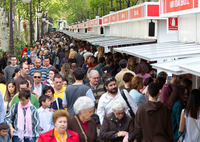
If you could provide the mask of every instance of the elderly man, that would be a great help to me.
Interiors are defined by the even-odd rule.
[[[54,97],[58,97],[62,99],[63,99],[64,94],[65,90],[65,87],[63,85],[63,79],[61,75],[59,74],[55,74],[53,80],[54,88],[53,86],[54,92]]]
[[[30,69],[28,74],[32,76],[33,76],[34,72],[36,71],[40,71],[42,75],[41,83],[42,81],[42,84],[44,80],[49,79],[49,70],[45,67],[42,66],[42,64],[41,59],[37,58],[39,59],[36,59],[35,63],[36,63],[35,67],[34,67]]]
[[[33,75],[33,78],[34,82],[32,88],[33,86],[33,92],[37,97],[38,99],[39,97],[40,96],[42,95],[43,88],[47,85],[45,85],[42,83],[41,82],[42,73],[39,71],[35,71]]]
[[[85,84],[91,88],[95,98],[96,102],[97,104],[99,100],[99,99],[104,92],[105,94],[104,88],[104,84],[99,81],[99,74],[97,70],[91,70],[89,74],[88,73],[89,83]]]

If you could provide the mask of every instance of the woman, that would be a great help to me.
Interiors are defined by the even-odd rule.
[[[4,96],[4,104],[6,112],[7,113],[8,112],[11,105],[12,99],[18,91],[18,88],[16,82],[12,79],[13,80],[9,80],[7,83],[6,88],[6,92]]]
[[[13,72],[12,77],[14,80],[20,76],[20,70],[21,69],[17,68],[14,70],[14,74]]]
[[[138,76],[143,78],[143,82],[144,82],[146,78],[151,77],[151,76],[152,75],[148,74],[149,70],[147,65],[145,63],[141,63],[137,65],[136,70],[137,76]]]
[[[185,109],[182,110],[181,115],[179,130],[180,134],[182,134],[184,130],[185,125],[186,127],[186,131],[185,138],[183,142],[199,142],[200,140],[200,90],[196,89],[193,89],[190,94]]]
[[[155,81],[155,84],[156,82],[159,86],[159,93],[158,100],[156,101],[161,101],[161,91],[163,86],[166,82],[166,79],[163,77],[157,77]]]
[[[4,75],[0,73],[0,90],[3,95],[5,94],[6,90],[6,79]]]
[[[44,60],[43,54],[44,54],[42,50],[40,50],[37,55],[37,58],[41,59],[42,64],[43,64],[43,60]]]
[[[51,103],[50,108],[52,111],[60,109],[64,109],[62,105],[62,99],[54,97],[54,89],[50,86],[45,86],[43,90],[43,95],[46,95],[50,97],[50,99]]]
[[[104,118],[103,123],[100,129],[100,138],[103,140],[113,142],[121,142],[126,139],[132,142],[134,141],[134,131],[133,122],[132,118],[128,115],[125,114],[125,110],[127,109],[127,106],[125,101],[120,99],[117,99],[113,102],[112,107],[113,112],[109,114],[107,114]]]
[[[140,89],[144,88],[143,87],[143,78],[136,76],[132,79],[131,84],[132,88],[134,88],[130,91],[130,95],[134,100],[138,106],[144,103],[144,101],[145,103],[147,99],[145,98],[143,94],[140,93]]]
[[[49,79],[46,80],[42,83],[48,86],[54,87],[53,79],[55,74],[58,74],[59,72],[57,69],[53,68],[49,70]]]
[[[68,80],[68,85],[70,85],[74,83],[73,72],[72,71],[69,63],[64,63],[63,65],[62,63],[61,70],[60,74],[61,74],[63,78]]]
[[[92,118],[91,120],[91,116],[94,112],[94,103],[89,97],[85,96],[81,97],[79,97],[74,104],[74,106],[73,107],[76,115],[70,119],[68,127],[70,131],[71,130],[76,132],[79,134],[79,138],[80,142],[98,142],[97,136],[96,125],[95,121]]]
[[[149,77],[145,79],[143,88],[139,90],[141,91],[140,92],[144,95],[148,94],[147,93],[148,87],[148,85],[153,82],[155,81],[150,77]]]
[[[13,142],[25,141],[28,142],[35,142],[37,137],[39,137],[40,130],[39,127],[39,116],[36,107],[31,104],[30,99],[30,90],[26,89],[22,89],[19,93],[19,103],[14,104],[6,115],[5,117],[5,121],[10,127],[10,131],[11,135],[13,138]]]
[[[60,64],[61,65],[68,62],[69,51],[66,51],[65,56],[62,60]]]
[[[40,135],[38,139],[38,142],[79,142],[79,137],[77,133],[69,130],[67,128],[69,124],[69,122],[70,116],[68,112],[64,110],[58,110],[54,112],[53,117],[52,117],[55,128],[51,130]]]
[[[185,106],[188,96],[188,89],[187,91],[186,87],[180,85],[176,85],[172,93],[168,99],[167,104],[166,103],[167,107],[171,110],[172,123],[173,127],[173,133],[174,141],[178,141],[179,136],[178,133],[179,126],[181,113],[183,111],[181,110],[185,108]]]
[[[72,64],[70,63],[76,63],[76,57],[75,59],[77,52],[75,51],[71,51],[69,55],[68,63]]]
[[[131,81],[134,76],[132,73],[125,73],[123,77],[123,82],[124,80],[125,84],[119,88],[121,89],[125,89],[129,92],[130,92],[132,88],[131,85]]]
[[[93,56],[91,58],[91,62],[93,69],[96,65],[97,67],[97,58]]]

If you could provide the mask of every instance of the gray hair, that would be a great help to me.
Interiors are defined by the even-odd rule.
[[[96,70],[91,70],[88,74],[88,78],[92,77],[93,74],[98,74],[99,76],[99,72]]]
[[[89,109],[94,107],[95,105],[92,99],[86,96],[81,96],[83,97],[79,97],[75,102],[73,106],[75,114],[80,114],[80,111],[85,111]]]
[[[117,99],[113,101],[112,106],[112,110],[115,111],[126,109],[128,108],[126,102],[122,99],[124,98],[119,99],[118,97]]]

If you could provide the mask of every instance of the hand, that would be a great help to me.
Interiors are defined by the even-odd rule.
[[[52,107],[51,109],[50,107],[49,112],[54,112],[55,111]]]
[[[129,134],[127,133],[129,132],[123,131],[119,131],[117,134],[118,137],[124,136],[123,137]]]
[[[128,137],[128,135],[127,135],[123,138],[123,142],[129,142]]]
[[[38,138],[37,138],[35,142],[38,142]]]
[[[11,137],[13,137],[13,132],[17,132],[11,125],[10,134],[11,132]]]
[[[39,93],[35,90],[33,90],[32,93],[36,95],[37,99],[39,97]]]

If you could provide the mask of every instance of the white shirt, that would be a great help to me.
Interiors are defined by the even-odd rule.
[[[51,111],[50,113],[49,108],[43,109],[41,106],[38,110],[39,117],[40,123],[40,127],[44,130],[40,132],[42,133],[46,132],[54,128],[53,121],[52,123],[52,118],[53,112]]]
[[[113,97],[108,95],[108,92],[104,93],[100,98],[98,104],[97,113],[99,117],[101,125],[103,123],[104,115],[111,113],[112,113],[112,105],[113,101],[119,98],[124,100],[121,94],[119,88],[118,91],[117,95],[113,98]],[[127,91],[128,90],[123,89],[124,92],[131,107],[134,113],[136,114],[137,109],[138,107],[134,100],[132,98]],[[128,109],[126,111],[127,114],[129,114]]]
[[[40,83],[38,87],[34,84],[34,90],[36,90],[39,94],[41,97],[42,93],[42,84]]]

